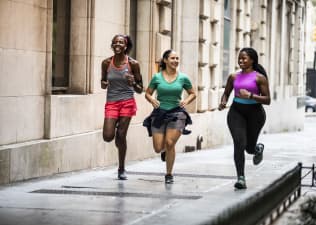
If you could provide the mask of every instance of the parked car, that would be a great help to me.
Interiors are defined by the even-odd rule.
[[[316,112],[316,98],[310,97],[311,96],[306,96],[304,97],[305,107],[305,112]]]

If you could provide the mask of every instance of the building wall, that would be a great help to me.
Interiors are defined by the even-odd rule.
[[[259,61],[268,71],[271,93],[273,100],[271,106],[265,106],[268,119],[262,132],[279,132],[303,129],[304,112],[302,107],[298,107],[297,96],[303,94],[304,86],[303,82],[304,58],[303,48],[305,42],[304,29],[305,1],[265,0],[256,1],[246,0],[231,1],[225,12],[225,1],[205,0],[129,0],[70,0],[69,82],[65,92],[55,92],[52,82],[52,68],[53,0],[0,0],[0,166],[0,183],[6,183],[63,172],[117,164],[117,150],[113,143],[104,143],[102,139],[103,113],[106,92],[100,88],[101,61],[112,54],[110,46],[112,37],[118,33],[133,33],[135,57],[140,62],[145,87],[157,68],[157,64],[164,50],[174,48],[180,55],[181,62],[180,69],[189,75],[198,94],[197,100],[188,107],[193,119],[192,134],[181,137],[176,150],[183,152],[186,146],[195,147],[198,137],[203,137],[202,148],[210,148],[217,145],[231,143],[231,138],[226,125],[226,110],[220,112],[216,110],[226,82],[227,75],[222,71],[233,72],[238,69],[237,58],[239,50],[246,45],[256,48],[260,56]],[[127,162],[156,156],[152,147],[152,142],[141,123],[152,109],[150,104],[145,101],[144,94],[135,94],[138,107],[137,116],[132,119],[128,134]],[[229,21],[230,28],[225,31],[225,22]]]

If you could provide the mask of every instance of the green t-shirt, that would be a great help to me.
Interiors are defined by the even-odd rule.
[[[157,99],[160,103],[160,108],[165,110],[169,110],[179,106],[183,89],[184,89],[188,90],[192,88],[192,85],[187,75],[183,73],[179,72],[176,79],[172,82],[168,83],[163,77],[161,72],[155,74],[150,82],[149,87],[150,88],[157,91]]]

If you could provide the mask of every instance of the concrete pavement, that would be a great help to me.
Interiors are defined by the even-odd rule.
[[[62,174],[51,177],[27,181],[4,186],[0,186],[0,225],[32,225],[36,224],[47,225],[136,225],[159,224],[170,225],[179,224],[186,225],[200,224],[208,220],[227,208],[260,191],[298,163],[302,162],[304,166],[310,166],[316,162],[316,117],[306,117],[305,127],[304,131],[297,132],[261,135],[259,141],[265,143],[264,161],[258,166],[252,165],[252,159],[251,155],[246,155],[246,177],[248,190],[235,191],[233,187],[235,180],[235,170],[233,162],[232,145],[222,146],[216,148],[187,153],[177,153],[175,167],[174,166],[175,184],[164,185],[165,164],[161,162],[159,155],[153,159],[128,163],[127,167],[128,175],[128,181],[118,181],[116,167],[106,168]],[[310,182],[309,178],[305,182]]]

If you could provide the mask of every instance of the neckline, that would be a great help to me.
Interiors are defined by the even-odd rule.
[[[122,64],[118,67],[115,65],[114,60],[115,55],[114,55],[111,60],[111,63],[113,67],[120,70],[124,68],[124,65],[125,67],[128,62],[128,57],[129,56],[125,55],[124,64]]]
[[[179,73],[177,70],[176,74],[175,79],[171,81],[170,82],[166,80],[163,74],[163,71],[160,72],[160,73],[163,79],[166,83],[170,84],[176,81],[178,77]]]
[[[254,70],[253,71],[247,72],[240,71],[239,74],[242,75],[249,75],[257,72]]]

